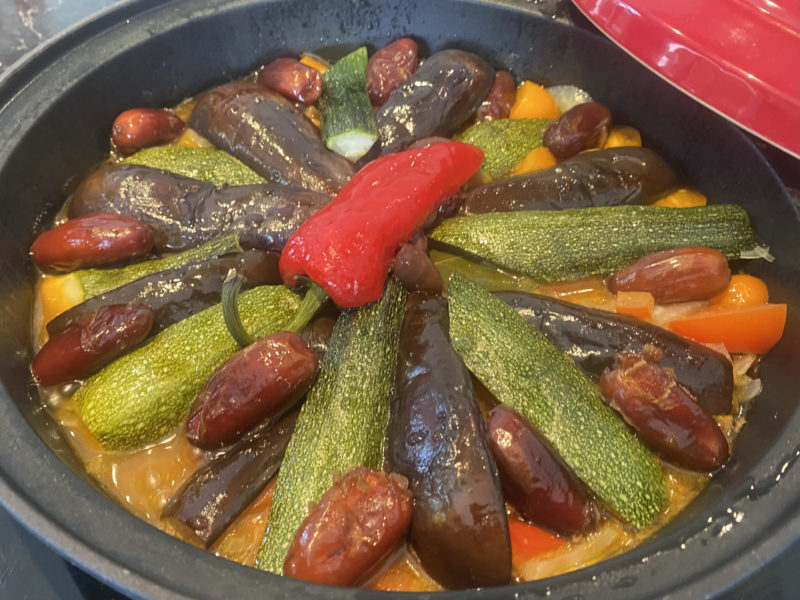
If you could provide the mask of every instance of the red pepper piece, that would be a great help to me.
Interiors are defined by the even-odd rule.
[[[345,308],[362,306],[379,298],[395,253],[442,203],[452,195],[477,172],[483,160],[483,152],[475,146],[457,142],[449,142],[384,156],[370,163],[354,176],[333,201],[303,224],[290,239],[282,253],[279,265],[282,279],[290,287],[295,285],[297,277],[306,275],[321,286],[336,304]]]

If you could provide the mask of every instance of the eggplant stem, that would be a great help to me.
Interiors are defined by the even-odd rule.
[[[222,311],[226,326],[230,334],[238,344],[242,347],[248,346],[254,342],[255,338],[246,331],[240,317],[238,306],[238,297],[244,278],[234,269],[230,269],[222,285],[221,298]]]
[[[293,318],[285,330],[298,333],[305,327],[327,300],[328,296],[324,290],[310,279],[305,296]]]

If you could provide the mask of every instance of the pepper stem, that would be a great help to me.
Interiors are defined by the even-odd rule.
[[[305,327],[327,300],[328,296],[324,290],[314,282],[309,280],[306,293],[294,317],[286,329],[286,330],[298,333]]]
[[[230,334],[238,344],[242,347],[252,344],[255,340],[245,329],[240,316],[238,308],[238,295],[244,279],[233,267],[229,271],[223,283],[221,293],[221,301],[223,317],[227,328]]]

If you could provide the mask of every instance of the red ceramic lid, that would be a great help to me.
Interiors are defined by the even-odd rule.
[[[604,33],[634,57],[691,96],[761,138],[800,158],[800,1],[790,0],[572,0],[582,13]]]

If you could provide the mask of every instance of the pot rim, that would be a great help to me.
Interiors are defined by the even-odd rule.
[[[5,464],[0,464],[0,504],[37,537],[71,562],[124,593],[143,598],[152,597],[181,599],[195,597],[128,566],[69,527],[67,523],[20,488],[8,474]],[[632,565],[665,563],[678,542],[683,545],[697,543],[703,546],[715,537],[736,538],[738,506],[749,501],[747,490],[739,490],[737,494],[728,494],[729,506],[723,507],[722,499],[710,514],[706,528],[693,528],[687,537],[686,526],[668,535],[650,540],[630,552],[604,562],[600,571],[591,567],[546,580],[475,592],[441,592],[436,595],[441,598],[473,596],[483,598],[548,594],[553,591],[563,594],[593,587],[624,589]],[[19,91],[35,78],[40,69],[81,46],[85,40],[116,26],[128,19],[153,11],[158,12],[173,3],[154,0],[128,0],[105,9],[79,22],[18,60],[0,78],[0,116]],[[693,597],[722,593],[773,558],[800,536],[800,498],[789,498],[793,502],[768,523],[773,527],[742,553],[716,561],[710,575],[696,574],[669,591],[673,597]],[[97,495],[98,489],[70,469],[44,442],[27,422],[6,389],[2,386],[0,412],[8,424],[14,425],[11,436],[0,441],[0,448],[38,452],[40,465],[47,468],[53,478],[81,493]],[[237,576],[258,578],[262,584],[275,583],[278,593],[287,597],[302,594],[315,597],[353,598],[365,594],[364,590],[327,588],[265,574],[236,564]],[[143,522],[114,503],[98,496],[97,500],[111,505],[107,511],[113,519],[137,522],[131,526],[141,535],[162,537],[173,545],[180,545],[177,551],[183,558],[224,565],[219,559],[179,541]],[[774,490],[800,486],[800,471],[790,468],[800,454],[800,449],[772,447],[758,465],[769,464],[768,477],[783,479],[783,486],[770,488],[764,494],[775,494]],[[495,6],[540,19],[532,7],[509,1],[469,0],[467,4]],[[425,595],[392,592],[392,598],[421,598]],[[742,142],[756,150],[744,134],[730,125]],[[796,414],[784,427],[800,426],[800,416]],[[252,0],[228,3],[238,7],[256,3]],[[757,492],[759,481],[749,487]],[[773,171],[762,158],[763,168]],[[560,23],[552,23],[557,27],[570,27]],[[779,524],[778,517],[787,517]],[[720,534],[710,531],[719,528]]]

